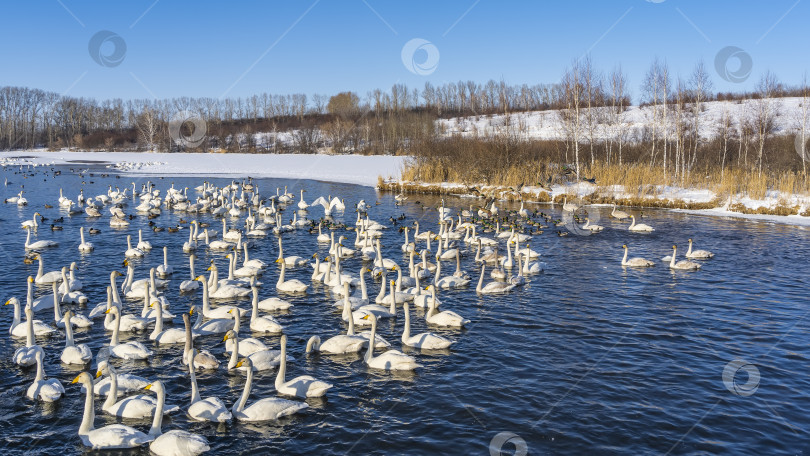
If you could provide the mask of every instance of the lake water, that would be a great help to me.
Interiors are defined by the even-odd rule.
[[[598,235],[558,237],[555,226],[532,238],[531,247],[541,252],[548,269],[506,296],[478,296],[473,288],[439,292],[443,304],[473,321],[464,331],[430,329],[456,341],[448,353],[413,353],[424,366],[411,374],[388,374],[367,369],[359,357],[304,356],[305,341],[312,335],[331,336],[346,329],[322,287],[311,287],[307,296],[291,298],[293,311],[278,317],[289,337],[288,349],[297,360],[288,366],[288,376],[311,375],[334,384],[324,400],[309,400],[310,410],[273,424],[193,423],[181,412],[164,421],[162,429],[185,429],[207,436],[214,454],[494,454],[503,440],[502,454],[510,454],[524,442],[529,454],[799,454],[808,449],[810,422],[808,324],[808,267],[810,231],[786,225],[696,216],[664,211],[644,211],[643,222],[656,227],[654,234],[627,233],[625,223],[608,218],[609,208],[590,208],[590,215],[608,228]],[[159,189],[200,185],[202,177],[79,176],[64,165],[56,178],[40,169],[24,179],[16,167],[2,171],[11,184],[0,188],[3,200],[15,194],[23,183],[29,206],[0,205],[1,298],[18,297],[24,302],[27,276],[36,274],[37,264],[23,264],[25,232],[19,226],[37,210],[51,220],[38,229],[38,238],[58,240],[60,247],[43,251],[47,271],[76,262],[92,306],[104,299],[110,271],[122,268],[127,233],[136,237],[139,227],[156,248],[137,264],[137,279],[164,261],[160,247],[168,244],[175,274],[165,294],[177,314],[201,302],[201,294],[179,295],[178,283],[188,278],[188,257],[180,250],[188,231],[152,233],[141,215],[126,229],[111,229],[107,207],[101,218],[67,217],[58,207],[59,187],[73,200],[81,187],[88,197],[106,192],[107,185],[125,187],[151,179]],[[36,369],[19,369],[10,357],[24,341],[0,337],[0,440],[4,454],[76,454],[85,451],[77,435],[85,396],[70,382],[79,371],[58,361],[65,340],[61,331],[54,337],[37,339],[46,350],[46,373],[66,385],[67,395],[55,404],[34,403],[24,396]],[[353,227],[357,200],[372,202],[371,218],[391,226],[382,239],[384,256],[408,264],[400,249],[403,237],[388,219],[405,214],[399,226],[419,220],[423,229],[438,230],[436,214],[437,198],[412,194],[406,204],[395,207],[393,196],[366,187],[310,181],[262,179],[256,181],[265,196],[286,185],[294,195],[303,187],[306,201],[328,194],[344,197],[348,208],[342,217]],[[165,381],[168,402],[187,409],[190,392],[187,371],[180,362],[181,346],[154,346],[156,354],[148,363],[115,362],[119,370]],[[245,375],[226,371],[224,362],[219,371],[197,374],[203,396],[219,396],[229,407],[241,394]],[[698,247],[716,253],[698,272],[672,272],[659,260],[678,243],[680,256],[691,236]],[[326,254],[305,229],[284,235],[285,255]],[[94,353],[110,340],[98,320],[92,330],[76,332],[77,342],[89,344]],[[275,370],[257,375],[250,401],[274,395]],[[631,255],[656,260],[656,267],[640,270],[621,268],[622,244],[631,246]],[[250,256],[268,261],[277,258],[277,240],[272,235],[255,243]],[[103,233],[87,237],[97,248],[92,254],[78,254],[78,227],[99,227]],[[380,323],[380,332],[398,349],[404,319],[400,309],[397,321]],[[212,259],[227,273],[224,253],[197,251],[199,274]],[[261,298],[275,296],[276,265],[264,272]],[[221,336],[200,337],[195,344],[222,356]],[[153,222],[171,227],[193,215],[165,212]],[[462,266],[477,280],[473,250],[467,250]],[[411,310],[415,332],[427,330],[421,312]],[[446,198],[446,204],[460,210],[475,200]],[[308,283],[311,268],[300,268],[287,273]],[[734,359],[746,362],[735,374],[725,376],[724,370]],[[197,218],[221,232],[221,222],[204,213]],[[347,271],[356,274],[363,262],[358,258],[344,262]],[[102,414],[96,400],[96,426],[116,421]],[[64,215],[63,231],[50,231],[48,224]],[[559,207],[530,206],[559,218]],[[3,309],[4,329],[12,320],[11,305]],[[368,279],[369,295],[375,296],[381,283]],[[124,422],[147,431],[149,420]],[[52,313],[42,312],[36,318],[51,322]],[[130,312],[141,307],[139,300],[127,303]],[[262,337],[274,349],[279,337]],[[50,292],[50,287],[37,287],[36,296]],[[319,218],[323,211],[314,208],[309,217]],[[145,449],[115,454],[149,454]],[[221,186],[232,179],[209,179]],[[147,332],[134,338],[149,343]]]

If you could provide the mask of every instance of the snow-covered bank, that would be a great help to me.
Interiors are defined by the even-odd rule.
[[[548,187],[525,186],[519,189],[503,186],[483,185],[469,185],[457,183],[438,183],[404,182],[397,180],[383,182],[382,189],[393,192],[439,194],[467,198],[493,198],[504,201],[524,201],[528,203],[561,203],[566,199],[581,206],[605,206],[615,204],[622,206],[645,208],[658,208],[699,215],[742,218],[750,220],[804,226],[810,226],[810,197],[806,195],[784,195],[772,190],[761,200],[742,195],[722,199],[715,191],[705,189],[689,189],[659,185],[650,193],[640,195],[630,192],[623,186],[600,187],[586,182],[575,185],[556,185]]]
[[[378,176],[389,177],[399,177],[406,157],[386,156],[287,154],[159,153],[106,152],[36,151],[22,151],[0,152],[0,164],[70,164],[80,168],[85,163],[102,162],[121,172],[154,175],[229,175],[320,180],[369,186],[376,185]]]

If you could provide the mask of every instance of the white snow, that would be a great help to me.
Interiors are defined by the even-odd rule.
[[[208,175],[265,177],[307,179],[375,186],[378,176],[400,178],[406,156],[376,156],[308,154],[264,154],[170,153],[102,152],[35,151],[23,151],[0,152],[0,164],[29,164],[34,165],[71,164],[80,169],[86,161],[100,161],[121,172],[150,175]],[[14,157],[29,157],[21,160]]]
[[[445,136],[480,137],[490,137],[508,132],[523,139],[552,140],[563,140],[565,136],[565,129],[558,110],[513,113],[507,116],[502,114],[461,117],[437,120],[438,131]],[[742,101],[721,101],[705,102],[699,116],[701,137],[707,140],[717,136],[724,112],[737,123],[732,128],[738,128],[740,121],[746,119],[754,109],[755,99]],[[777,107],[776,129],[775,134],[788,134],[795,133],[800,123],[797,116],[801,113],[802,98],[780,98],[769,100]],[[630,142],[640,139],[644,128],[651,124],[653,117],[651,107],[630,106],[622,115],[620,119],[626,135],[625,140]],[[617,136],[619,128],[602,123],[595,130],[595,138],[600,141]],[[583,135],[586,127],[583,124]]]

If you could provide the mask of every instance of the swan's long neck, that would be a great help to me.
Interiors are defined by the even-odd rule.
[[[154,414],[152,425],[149,431],[149,435],[155,437],[161,435],[162,433],[161,429],[163,417],[163,412],[165,404],[165,392],[162,384],[154,387],[156,391],[157,395],[157,403]]]
[[[21,313],[20,304],[19,302],[15,300],[13,304],[14,306],[14,310],[13,321],[10,328],[9,332],[12,333],[11,332],[15,327],[21,323]]]
[[[25,244],[26,247],[29,247],[30,243],[31,234],[31,230],[30,227],[27,231],[26,239]],[[42,262],[40,257],[40,268],[37,277],[38,278],[41,276],[42,272]]]
[[[691,240],[690,240],[688,244],[689,246],[686,255],[688,258],[691,255],[692,251],[692,246],[693,244]]]
[[[184,353],[188,360],[189,364],[191,364],[191,355],[190,351],[193,349],[193,344],[192,331],[190,321],[190,319],[185,312],[183,317],[185,329],[185,338]]]
[[[39,256],[38,259],[38,271],[36,276],[36,280],[37,279],[41,278],[44,274],[44,266],[43,261],[41,256]],[[28,236],[30,239],[30,229],[28,232]],[[28,241],[26,241],[26,245],[28,245]]]
[[[348,297],[348,285],[346,285],[346,296],[344,299],[344,313],[346,313],[348,318],[348,324],[347,335],[355,335],[355,328],[353,314],[351,307],[350,301]]]
[[[229,260],[229,272],[228,279],[230,280],[234,280],[235,272],[235,268],[236,260],[235,255],[231,255],[231,257]]]
[[[673,253],[670,262],[670,266],[673,267],[675,266],[676,262],[676,256],[677,250],[674,246],[673,248]]]
[[[54,314],[54,322],[58,322],[62,320],[62,316],[60,307],[59,302],[59,295],[57,283],[53,281],[52,288],[53,292]],[[64,271],[63,274],[64,277]]]
[[[284,260],[281,263],[281,269],[279,277],[277,284],[277,286],[281,284],[285,281],[285,277],[286,267]]]
[[[365,281],[365,268],[361,268],[360,275],[359,273],[360,279],[361,295],[361,299],[367,301],[368,299],[367,289]]]
[[[624,248],[624,255],[622,260],[622,264],[625,265],[627,262],[628,252],[628,248]]]
[[[109,370],[110,383],[110,387],[107,394],[106,399],[103,405],[103,408],[108,408],[115,404],[117,400],[118,381],[117,380],[117,373],[110,365]]]
[[[369,339],[368,348],[364,357],[364,362],[368,364],[373,358],[373,353],[375,346],[376,332],[376,328],[377,324],[376,319],[372,317],[372,324],[371,331]]]
[[[436,265],[436,269],[434,277],[434,284],[438,284],[438,283],[440,279],[441,271],[441,263],[437,258]],[[427,267],[425,269],[427,272]]]
[[[396,291],[394,283],[394,281],[390,281],[390,291],[391,301],[389,307],[389,311],[390,313],[395,315],[396,313]]]
[[[81,227],[80,230],[80,238],[81,244],[85,244],[85,239],[83,229],[83,227]],[[35,219],[36,221],[36,216]]]
[[[131,249],[132,249],[131,242],[131,236],[128,235],[127,238],[127,242],[128,250]]]
[[[41,352],[42,351],[38,352],[35,358],[36,360],[37,365],[37,369],[35,378],[35,382],[39,381],[44,380],[45,376],[44,369],[44,363],[42,357]]]
[[[110,347],[114,347],[118,345],[119,341],[120,321],[120,313],[116,306],[114,312],[115,323],[113,328],[113,332],[111,338]],[[111,312],[112,310],[114,308],[111,308]]]
[[[279,364],[279,368],[275,382],[275,388],[278,389],[286,382],[286,337],[282,337],[280,347]]]
[[[157,337],[163,330],[163,308],[160,302],[157,302],[155,311],[156,311],[155,327],[150,337]],[[147,293],[147,300],[149,300],[149,296]]]
[[[209,291],[208,283],[206,281],[202,280],[203,290],[203,300],[202,304],[203,308],[202,313],[205,314],[210,312],[210,308]]]
[[[259,309],[258,308],[258,289],[256,286],[252,286],[252,311],[250,319],[250,322],[253,323],[257,317]],[[237,321],[239,320],[237,316]]]
[[[482,290],[484,278],[485,270],[486,265],[482,265],[481,275],[480,275],[478,283],[476,289],[477,292],[480,292]]]
[[[92,380],[88,381],[86,379],[82,383],[86,390],[86,393],[83,416],[78,433],[80,435],[85,435],[94,429],[94,385]],[[86,378],[90,378],[88,374]]]
[[[409,243],[408,230],[407,226],[404,230],[405,238],[405,245],[407,246]]]
[[[167,272],[168,268],[168,247],[166,246],[165,245],[163,250],[164,256],[164,263],[163,261],[164,268],[164,272]]]
[[[195,354],[193,349],[188,352],[188,362],[189,372],[191,384],[191,404],[201,400],[201,399],[197,382],[196,377],[194,360]]]
[[[238,362],[239,341],[237,333],[234,330],[233,343],[233,350],[229,359],[228,366],[229,370],[234,368]]]
[[[632,222],[629,228],[630,229],[631,229],[636,225],[634,216],[631,216],[631,220]]]
[[[238,334],[240,327],[240,317],[238,311],[233,311],[231,312],[234,318],[234,326],[233,331]]]
[[[249,396],[252,388],[253,376],[253,372],[252,365],[247,365],[247,376],[245,385],[241,396],[237,404],[233,408],[233,412],[237,413],[243,410]]]
[[[194,280],[196,278],[195,273],[194,261],[194,257],[193,255],[189,257],[190,269],[190,274],[191,280]]]
[[[406,343],[410,337],[410,325],[409,306],[407,300],[403,304],[405,319],[404,327],[401,339],[403,343]]]

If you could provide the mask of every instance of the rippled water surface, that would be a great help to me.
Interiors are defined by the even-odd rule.
[[[218,454],[488,454],[491,440],[500,432],[512,432],[525,442],[530,454],[658,454],[662,453],[795,454],[807,449],[810,424],[808,390],[808,268],[810,232],[805,229],[767,223],[695,216],[663,211],[644,211],[643,221],[657,228],[653,234],[628,234],[625,223],[609,218],[607,208],[590,208],[590,215],[608,228],[595,236],[558,236],[554,226],[533,237],[531,247],[541,252],[548,269],[505,296],[477,296],[473,288],[439,293],[444,307],[473,320],[464,331],[430,329],[456,341],[447,353],[413,353],[424,366],[411,374],[388,374],[367,369],[358,357],[305,356],[304,347],[310,335],[331,336],[345,330],[330,295],[316,285],[304,297],[292,297],[293,311],[277,316],[289,337],[288,349],[297,360],[288,365],[288,376],[311,375],[335,384],[324,400],[309,400],[310,410],[276,423],[218,425],[192,422],[181,412],[164,421],[163,430],[180,428],[205,435]],[[127,235],[141,229],[156,248],[137,263],[137,279],[162,262],[161,246],[168,245],[175,274],[166,292],[175,314],[201,302],[200,294],[179,295],[178,282],[188,279],[188,256],[180,249],[189,232],[152,232],[141,215],[126,229],[111,229],[106,207],[102,218],[69,217],[58,209],[59,187],[73,200],[81,187],[89,197],[105,192],[108,185],[125,187],[148,178],[127,176],[77,175],[64,166],[59,177],[37,171],[27,178],[8,167],[2,173],[12,183],[0,189],[5,200],[24,184],[29,206],[0,205],[1,298],[25,298],[25,277],[36,274],[37,264],[24,264],[24,232],[19,226],[37,210],[50,220],[38,230],[37,238],[58,240],[60,247],[43,251],[47,271],[76,262],[92,306],[104,299],[110,271],[122,268]],[[36,369],[19,369],[10,357],[24,341],[0,337],[0,439],[7,454],[75,454],[85,451],[77,435],[85,396],[70,382],[79,371],[58,361],[65,340],[60,330],[55,337],[37,339],[46,350],[46,373],[66,385],[67,395],[55,404],[34,403],[24,396]],[[348,203],[346,213],[335,217],[354,226],[354,204],[361,199],[371,203],[370,217],[390,226],[382,239],[384,256],[406,265],[398,227],[419,220],[422,227],[437,230],[437,198],[412,194],[405,205],[395,207],[393,196],[365,187],[309,181],[259,179],[260,193],[270,195],[286,184],[294,195],[303,187],[308,202],[320,195],[340,195]],[[181,346],[154,346],[156,355],[146,363],[117,362],[121,371],[165,381],[169,402],[186,408],[190,397],[188,374],[180,362]],[[689,238],[717,255],[696,272],[671,272],[660,260],[676,244],[685,249]],[[244,375],[224,370],[198,374],[203,396],[218,396],[231,406],[242,392]],[[733,394],[723,380],[724,367],[735,358],[749,362],[761,373],[753,395]],[[327,254],[306,229],[284,235],[285,255]],[[89,344],[94,353],[110,340],[98,320],[90,331],[77,331],[77,342]],[[659,264],[645,271],[621,268],[622,243],[631,246],[631,255],[655,260]],[[251,399],[274,396],[275,370],[257,375]],[[273,234],[253,245],[250,256],[268,261],[279,255]],[[92,254],[78,254],[78,227],[99,227],[103,233],[87,237],[97,248]],[[150,178],[161,189],[200,185],[202,177]],[[396,323],[382,322],[379,331],[398,348],[403,322],[401,307]],[[213,260],[227,273],[225,254],[200,249],[197,271]],[[275,296],[276,265],[265,271],[260,298]],[[194,216],[166,211],[153,221],[160,226],[173,226]],[[222,356],[221,336],[200,337],[195,344]],[[467,249],[462,267],[477,279],[472,250]],[[426,330],[422,311],[411,310],[416,332]],[[446,204],[460,211],[472,201],[447,197]],[[309,282],[310,268],[298,268],[287,275]],[[740,371],[733,380],[739,388],[756,381]],[[363,263],[359,258],[345,261],[346,271],[356,274]],[[196,217],[221,232],[221,223],[206,213]],[[49,224],[64,215],[63,231],[50,231]],[[115,421],[101,414],[97,400],[96,426]],[[559,207],[531,206],[539,210],[559,217]],[[368,280],[369,295],[376,296],[381,282]],[[12,306],[4,306],[4,328],[12,319]],[[261,337],[272,348],[278,348],[278,337]],[[126,423],[147,431],[148,420]],[[141,300],[126,303],[130,312],[140,309]],[[38,313],[36,318],[51,322],[51,312]],[[321,218],[322,209],[313,209],[309,218]],[[36,296],[50,292],[50,287],[37,287]],[[389,218],[406,215],[395,227]],[[147,332],[134,337],[148,343]],[[292,207],[283,214],[286,221],[292,217]],[[231,179],[212,179],[221,186]],[[515,450],[508,442],[503,454]],[[248,299],[237,304],[249,309]]]

